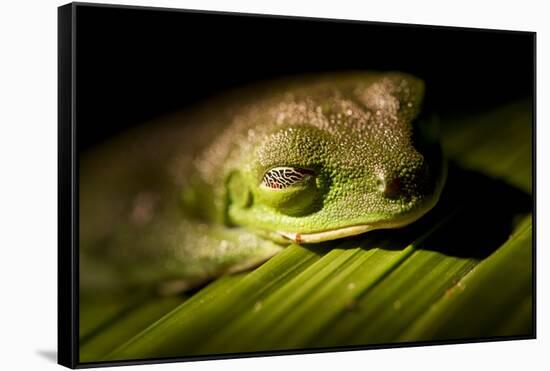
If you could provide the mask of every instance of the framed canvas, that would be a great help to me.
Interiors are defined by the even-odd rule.
[[[535,32],[476,29],[79,3],[59,7],[59,259],[59,363],[71,368],[289,354],[535,338],[535,173]]]

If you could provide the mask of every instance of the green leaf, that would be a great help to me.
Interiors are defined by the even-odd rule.
[[[184,299],[180,297],[166,297],[155,300],[148,300],[142,303],[138,303],[130,308],[107,328],[102,332],[100,336],[92,336],[81,342],[80,355],[81,362],[94,361],[111,351],[132,334],[136,334],[145,329],[150,323],[151,318],[160,318],[181,303]]]
[[[523,227],[492,255],[481,263],[435,303],[425,315],[416,321],[414,325],[401,336],[400,341],[411,341],[458,338],[469,338],[507,334],[518,336],[532,334],[531,300],[533,292],[532,273],[532,227],[530,217]],[[507,328],[516,329],[512,333]]]

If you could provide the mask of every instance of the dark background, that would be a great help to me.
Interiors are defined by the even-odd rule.
[[[443,115],[485,110],[502,103],[532,95],[534,76],[534,34],[528,33],[438,28],[431,27],[257,16],[91,6],[77,6],[77,54],[76,99],[79,149],[84,149],[126,128],[165,113],[184,107],[225,89],[258,80],[308,72],[355,69],[399,70],[414,74],[426,80],[430,105]]]

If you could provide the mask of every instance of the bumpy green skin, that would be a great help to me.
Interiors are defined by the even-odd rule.
[[[282,249],[275,242],[314,242],[343,237],[374,229],[399,227],[417,220],[437,202],[445,178],[444,165],[439,144],[423,128],[427,122],[415,120],[420,112],[425,88],[421,80],[402,73],[368,73],[363,72],[308,77],[253,87],[209,102],[197,110],[157,121],[85,155],[81,163],[81,246],[82,284],[110,286],[113,281],[140,284],[170,280],[169,291],[184,289],[214,276],[256,265]],[[308,173],[302,180],[282,189],[269,188],[262,180],[268,170],[279,167],[303,169]]]

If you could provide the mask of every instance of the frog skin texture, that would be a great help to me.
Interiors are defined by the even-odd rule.
[[[307,244],[342,238],[378,229],[398,228],[416,221],[437,203],[445,180],[445,163],[430,119],[420,118],[424,94],[424,81],[410,75],[397,72],[348,72],[314,75],[259,84],[210,99],[190,110],[157,119],[110,140],[80,156],[80,257],[81,287],[91,289],[124,289],[147,285],[158,285],[163,292],[171,293],[188,289],[223,274],[249,269],[267,260],[290,243]]]

